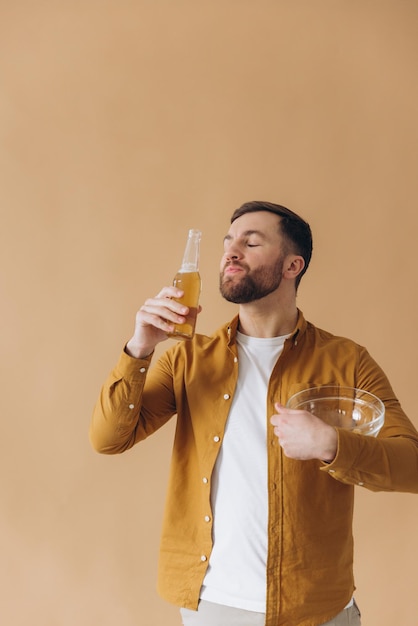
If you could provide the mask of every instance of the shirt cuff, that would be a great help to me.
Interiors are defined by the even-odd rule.
[[[147,372],[150,366],[153,354],[153,353],[142,359],[134,358],[126,353],[125,348],[120,355],[115,369],[118,375],[122,378],[133,380],[140,380]]]

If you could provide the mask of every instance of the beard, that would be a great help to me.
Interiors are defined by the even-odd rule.
[[[273,266],[262,266],[252,271],[248,270],[248,266],[240,263],[232,264],[244,268],[248,272],[244,276],[240,277],[233,275],[224,275],[224,271],[220,273],[219,287],[221,295],[228,301],[237,304],[246,304],[260,299],[270,294],[278,288],[282,279],[283,259],[281,256]]]

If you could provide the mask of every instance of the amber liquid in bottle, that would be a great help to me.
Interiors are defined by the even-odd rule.
[[[174,330],[169,336],[178,339],[191,339],[194,335],[200,294],[201,292],[201,280],[198,267],[199,263],[199,253],[201,233],[197,230],[190,230],[182,265],[180,269],[175,276],[173,281],[173,285],[184,291],[184,296],[175,299],[189,308],[189,312],[183,324],[176,324]]]
[[[201,282],[199,272],[181,272],[179,271],[174,278],[173,285],[184,291],[184,297],[175,299],[190,308],[184,324],[175,324],[175,329],[171,335],[172,336],[181,338],[181,337],[189,339],[193,337],[195,330],[197,314],[197,310],[201,287]]]

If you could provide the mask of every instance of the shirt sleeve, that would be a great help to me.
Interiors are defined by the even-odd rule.
[[[403,436],[377,439],[338,428],[338,451],[334,461],[329,464],[324,464],[321,469],[337,480],[346,484],[363,486],[373,491],[393,491],[418,493],[418,444],[417,440]]]
[[[150,367],[152,355],[144,359],[133,358],[124,351],[120,355],[117,365],[111,372],[103,385],[92,415],[89,432],[90,442],[95,450],[104,454],[115,454],[123,452],[152,433],[170,418],[173,413],[172,410],[165,413],[162,417],[144,409],[144,390],[148,371]]]
[[[418,493],[418,432],[401,407],[385,374],[364,348],[360,351],[358,367],[358,387],[369,391],[381,399],[385,406],[385,420],[384,425],[377,437],[367,436],[338,428],[338,446],[336,458],[331,463],[322,465],[321,470],[343,483],[363,486],[374,491],[393,491]]]

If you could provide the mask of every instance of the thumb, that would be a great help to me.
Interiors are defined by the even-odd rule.
[[[285,406],[278,402],[277,401],[274,405],[275,409],[279,412],[285,410]]]

